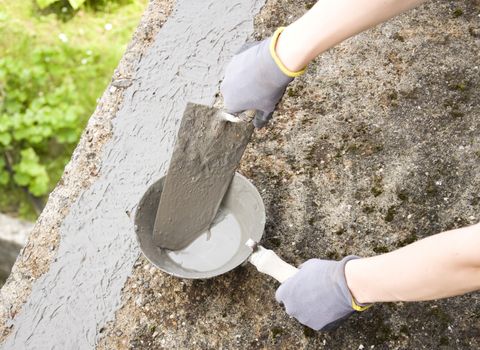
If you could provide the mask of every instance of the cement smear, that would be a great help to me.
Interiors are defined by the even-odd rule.
[[[215,108],[189,103],[185,111],[180,127],[161,198],[154,228],[155,244],[160,247],[172,250],[178,250],[184,248],[191,243],[210,227],[214,219],[218,209],[251,136],[253,129],[253,123],[233,123],[225,121],[220,115],[221,111]]]
[[[99,178],[90,188],[81,194],[60,227],[60,242],[56,258],[51,264],[49,271],[34,282],[30,297],[13,320],[13,329],[1,349],[92,349],[100,337],[100,330],[112,319],[120,305],[122,289],[140,252],[134,237],[133,221],[131,215],[142,195],[151,183],[166,173],[179,123],[187,101],[209,105],[213,104],[225,64],[235,51],[241,47],[253,31],[253,19],[263,4],[262,0],[207,1],[179,0],[172,16],[160,31],[149,51],[140,61],[132,84],[125,92],[124,103],[113,122],[113,138],[104,148]]]

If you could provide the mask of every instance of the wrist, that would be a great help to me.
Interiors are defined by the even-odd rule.
[[[284,74],[290,77],[296,77],[304,73],[308,62],[305,62],[296,55],[294,53],[290,48],[292,46],[289,44],[288,33],[286,38],[285,31],[287,28],[280,27],[274,32],[270,45],[270,52],[272,57],[279,68]]]
[[[362,277],[362,273],[361,269],[364,259],[357,259],[348,261],[345,265],[345,276],[347,285],[354,300],[355,301],[360,304],[370,304],[375,302],[370,294],[368,289],[369,285],[368,282],[364,281]]]
[[[291,71],[301,71],[305,69],[309,62],[307,55],[302,52],[301,48],[299,48],[291,32],[287,26],[281,33],[278,38],[276,42],[275,51],[278,57],[286,68]]]

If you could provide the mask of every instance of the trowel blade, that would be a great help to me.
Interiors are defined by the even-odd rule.
[[[233,123],[225,119],[220,109],[196,104],[188,103],[184,112],[163,190],[158,207],[153,233],[155,244],[160,247],[172,250],[177,250],[185,247],[209,228],[213,221],[218,209],[252,134],[254,128],[252,123]]]

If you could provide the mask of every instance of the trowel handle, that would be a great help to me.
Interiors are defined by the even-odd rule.
[[[256,245],[254,251],[248,260],[256,267],[258,271],[269,275],[274,278],[281,283],[282,283],[300,270],[281,259],[274,251],[265,248],[259,245]]]

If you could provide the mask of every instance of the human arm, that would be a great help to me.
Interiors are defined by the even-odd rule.
[[[260,114],[254,121],[255,127],[263,127],[270,118],[277,104],[281,98],[288,84],[297,76],[302,74],[306,65],[319,54],[351,36],[419,4],[425,0],[341,0],[335,1],[321,0],[303,16],[286,28],[279,28],[272,37],[257,43],[247,45],[235,55],[227,66],[221,88],[226,110],[232,113],[236,113],[249,109],[257,110]]]
[[[363,307],[375,302],[404,301],[417,301],[437,299],[462,294],[480,289],[480,223],[471,226],[446,232],[431,236],[394,251],[374,257],[357,259],[349,257],[339,261],[312,259],[301,266],[299,272],[283,283],[278,289],[276,295],[277,300],[285,305],[287,313],[295,317],[302,323],[317,330],[328,328],[351,315],[355,311],[363,311]]]
[[[317,56],[350,37],[387,20],[420,4],[426,0],[319,0],[307,13],[284,29],[276,45],[276,52],[282,62],[289,70],[296,71],[301,69]]]
[[[445,232],[431,236],[394,251],[377,256],[349,261],[345,267],[345,273],[348,286],[354,297],[358,302],[365,303],[399,301],[419,301],[443,298],[462,294],[480,289],[480,224],[470,226]]]

